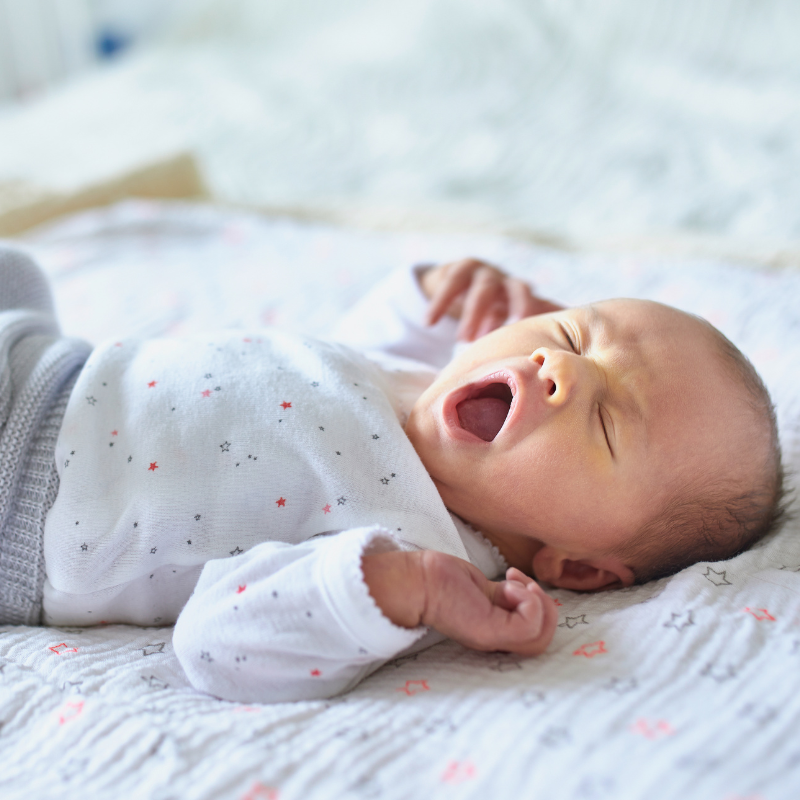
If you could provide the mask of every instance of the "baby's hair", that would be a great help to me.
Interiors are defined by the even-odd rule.
[[[759,479],[751,486],[743,487],[720,475],[710,477],[699,485],[680,485],[657,518],[646,524],[622,555],[632,566],[637,584],[671,575],[698,562],[727,560],[748,549],[768,534],[778,530],[788,517],[788,498],[782,461],[775,410],[767,389],[751,362],[732,342],[706,320],[696,317],[710,335],[729,377],[744,390],[744,402],[767,440],[767,456],[759,455],[757,446],[741,456],[764,459]]]

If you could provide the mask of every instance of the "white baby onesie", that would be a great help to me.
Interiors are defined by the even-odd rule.
[[[122,622],[147,626],[176,622],[175,651],[194,686],[217,696],[250,702],[325,697],[348,688],[426,633],[394,626],[372,602],[359,567],[363,554],[401,548],[431,548],[472,560],[491,578],[502,569],[502,560],[470,528],[449,514],[400,426],[411,405],[436,374],[428,366],[397,360],[404,355],[396,334],[424,350],[420,337],[447,338],[408,319],[425,306],[414,277],[405,269],[374,293],[368,316],[375,313],[377,296],[393,302],[359,334],[367,348],[393,352],[367,359],[347,347],[273,331],[250,335],[234,332],[175,340],[125,340],[107,343],[92,353],[70,398],[56,450],[61,485],[45,527],[44,622],[54,625]]]

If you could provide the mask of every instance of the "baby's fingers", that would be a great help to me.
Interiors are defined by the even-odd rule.
[[[508,315],[509,321],[516,321],[522,319],[535,313],[536,301],[529,284],[519,279],[510,277],[505,280],[505,289],[508,297],[509,311]]]
[[[533,582],[527,586],[514,580],[503,582],[503,601],[516,604],[512,611],[508,612],[504,624],[497,626],[498,643],[497,648],[523,655],[534,655],[544,652],[552,639],[557,623],[557,613],[556,608],[547,595]]]
[[[435,267],[433,273],[439,273],[440,277],[438,285],[430,299],[430,304],[428,310],[428,324],[435,324],[454,304],[458,299],[471,285],[475,273],[490,266],[476,259],[469,258]]]
[[[484,335],[498,327],[505,321],[508,313],[508,307],[504,289],[504,282],[495,269],[488,268],[477,272],[465,298],[458,334],[458,338],[463,341],[472,341],[480,335]]]

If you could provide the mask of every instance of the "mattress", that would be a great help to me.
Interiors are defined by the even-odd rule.
[[[346,798],[524,798],[690,800],[795,800],[800,780],[800,545],[796,520],[752,550],[726,562],[696,564],[675,576],[637,587],[588,595],[555,589],[560,625],[547,653],[532,660],[501,653],[476,653],[450,641],[388,664],[348,694],[325,701],[248,706],[204,696],[189,685],[173,653],[170,628],[62,628],[0,627],[0,792],[5,800],[39,797],[283,800]],[[132,201],[71,217],[32,232],[24,242],[51,276],[64,332],[97,343],[112,335],[178,335],[202,330],[277,325],[319,336],[376,281],[398,264],[476,255],[532,281],[540,293],[571,305],[617,295],[661,300],[710,319],[754,361],[775,398],[786,465],[798,472],[800,274],[786,270],[755,270],[727,261],[572,253],[495,236],[372,232],[307,223],[200,204]]]

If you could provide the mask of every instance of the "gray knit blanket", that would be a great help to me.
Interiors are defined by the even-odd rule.
[[[46,279],[37,266],[21,252],[0,245],[0,623],[36,625],[40,620],[45,569],[43,547],[43,533],[45,517],[57,494],[58,478],[54,458],[56,441],[71,388],[91,349],[87,342],[60,336]]]

